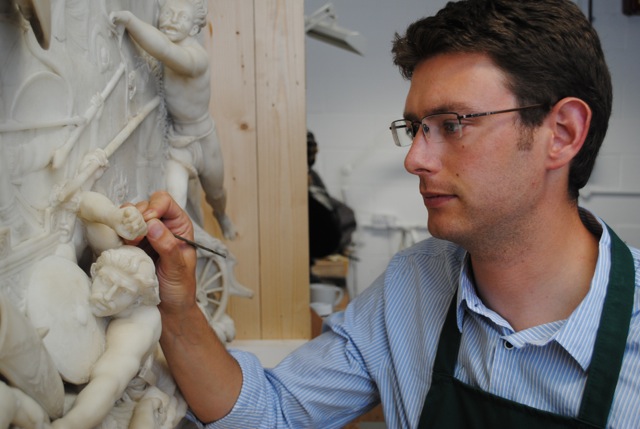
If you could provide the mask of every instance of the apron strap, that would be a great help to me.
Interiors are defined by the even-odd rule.
[[[461,334],[457,326],[456,298],[454,293],[446,316],[445,321],[440,334],[437,351],[433,368],[433,373],[447,375],[453,377],[454,375],[461,339]]]
[[[608,290],[605,298],[591,362],[579,413],[578,420],[604,427],[608,419],[617,383],[612,382],[618,380],[626,346],[633,306],[635,287],[635,274],[634,261],[630,250],[614,232],[607,226],[611,239],[611,264]]]

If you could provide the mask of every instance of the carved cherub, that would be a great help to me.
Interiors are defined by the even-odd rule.
[[[196,38],[206,21],[206,3],[202,0],[167,0],[161,7],[157,28],[139,19],[129,11],[115,11],[109,16],[113,25],[123,25],[136,43],[143,49],[162,63],[164,67],[163,81],[166,105],[171,125],[169,132],[169,158],[166,165],[167,190],[182,207],[187,207],[190,177],[198,177],[205,193],[206,200],[211,206],[226,239],[235,239],[236,231],[226,212],[226,192],[223,185],[224,176],[223,159],[214,122],[209,113],[210,89],[209,59],[207,53]]]
[[[111,317],[106,333],[106,349],[92,368],[88,383],[79,393],[72,408],[62,418],[52,422],[52,427],[58,429],[88,429],[100,424],[123,394],[142,366],[155,349],[159,340],[161,329],[160,313],[156,306],[159,302],[158,284],[153,261],[144,251],[137,247],[125,245],[118,248],[105,250],[91,267],[92,284],[90,302],[93,312],[97,317]]]

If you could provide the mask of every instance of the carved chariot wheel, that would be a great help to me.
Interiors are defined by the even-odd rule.
[[[223,257],[216,255],[207,254],[200,256],[199,254],[198,262],[196,284],[196,299],[199,306],[207,318],[211,326],[219,320],[226,311],[229,295],[229,280],[227,272],[227,266]]]

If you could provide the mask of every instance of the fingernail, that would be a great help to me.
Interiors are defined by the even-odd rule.
[[[147,224],[148,228],[147,236],[148,236],[153,239],[160,237],[163,233],[163,226],[161,222],[159,220],[155,219],[151,219]]]

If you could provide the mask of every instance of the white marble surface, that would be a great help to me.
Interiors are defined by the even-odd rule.
[[[105,326],[115,325],[113,316],[94,314],[89,307],[91,280],[88,275],[91,265],[103,251],[121,246],[121,239],[144,235],[143,229],[127,231],[132,209],[118,209],[124,203],[145,200],[156,190],[167,189],[167,159],[171,147],[169,128],[184,118],[176,105],[187,110],[194,107],[198,96],[202,130],[184,126],[178,130],[184,144],[213,135],[213,119],[208,116],[209,92],[191,84],[209,85],[208,74],[180,89],[167,80],[168,58],[157,58],[142,50],[127,27],[110,19],[111,13],[121,10],[161,38],[166,36],[150,25],[158,19],[160,3],[155,0],[82,1],[0,0],[0,208],[0,429],[49,427],[69,429],[149,427],[167,429],[176,428],[187,408],[175,405],[182,402],[158,352],[126,371],[125,381],[116,390],[121,397],[107,400],[107,415],[92,408],[90,416],[66,419],[74,402],[92,383],[86,384],[105,348]],[[221,340],[228,341],[236,334],[232,319],[225,313],[229,294],[250,297],[253,292],[236,282],[234,274],[235,259],[220,240],[204,231],[198,209],[193,210],[197,241],[228,256],[199,251],[197,266],[197,301]],[[191,49],[198,50],[203,70],[208,71],[209,59],[193,37],[207,12],[198,8],[197,26],[194,7],[191,24],[182,21]],[[151,409],[154,421],[143,424],[137,418]],[[221,160],[207,171],[223,176]],[[139,345],[128,330],[118,337]],[[190,12],[190,2],[177,1],[183,12]],[[200,185],[194,176],[192,192],[196,196]],[[226,196],[217,188],[210,200]]]

